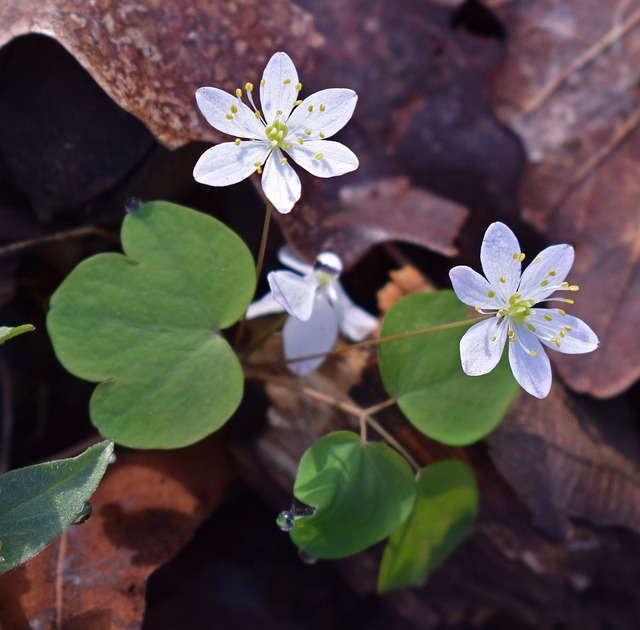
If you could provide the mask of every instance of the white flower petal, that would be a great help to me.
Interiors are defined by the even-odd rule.
[[[487,280],[481,275],[467,266],[457,266],[450,270],[449,275],[455,294],[463,303],[473,307],[479,307],[483,309],[492,309],[497,310],[503,306]],[[494,297],[490,297],[490,292]]]
[[[573,264],[574,258],[574,252],[573,247],[567,244],[549,246],[539,253],[522,273],[519,290],[523,297],[527,299],[543,300],[554,292],[559,284],[564,281]]]
[[[272,56],[264,70],[260,88],[260,97],[262,114],[269,125],[279,116],[282,121],[286,121],[298,97],[298,90],[296,86],[298,82],[298,75],[295,67],[289,56],[283,52],[277,52]],[[276,114],[280,109],[283,114]]]
[[[378,326],[378,319],[363,309],[355,305],[346,293],[339,281],[333,282],[333,287],[335,294],[335,301],[334,308],[337,313],[340,331],[348,338],[353,341],[357,342],[361,341],[374,331]]]
[[[338,142],[321,140],[306,141],[302,146],[296,142],[287,151],[294,161],[315,176],[326,178],[345,174],[358,168],[359,163],[358,159],[350,149]]]
[[[481,263],[484,274],[500,298],[504,303],[516,291],[520,280],[521,263],[519,257],[521,251],[517,238],[507,226],[499,222],[495,222],[488,227],[483,240],[480,253]]]
[[[471,376],[477,376],[486,374],[493,370],[501,358],[506,338],[507,329],[505,320],[499,325],[499,318],[493,318],[479,322],[474,325],[465,333],[460,342],[460,353],[463,372]]]
[[[283,331],[284,352],[286,360],[309,355],[330,352],[334,347],[338,334],[338,316],[324,296],[318,296],[315,301],[312,317],[304,322],[294,318],[287,319]],[[288,367],[293,373],[303,376],[309,374],[319,367],[325,361],[324,356],[309,360],[289,363]]]
[[[313,277],[303,277],[295,273],[288,271],[276,271],[268,274],[267,278],[273,295],[275,300],[292,316],[303,321],[307,320],[311,317],[317,288],[317,283]]]
[[[196,90],[196,100],[199,108],[209,124],[218,130],[229,135],[247,138],[265,140],[265,127],[256,117],[254,112],[238,98],[222,90],[212,87],[204,87]],[[232,112],[232,107],[236,108],[238,112]]]
[[[279,249],[278,254],[278,260],[284,265],[304,275],[309,274],[313,272],[313,266],[299,259],[287,244]]]
[[[509,350],[509,361],[515,379],[525,391],[538,398],[545,398],[550,390],[552,378],[550,363],[548,358],[536,336],[525,327],[521,325],[513,327],[517,340],[513,342],[508,342]],[[530,356],[529,351],[536,352],[535,356]]]
[[[194,168],[193,175],[197,182],[212,186],[225,186],[234,184],[250,176],[256,169],[255,162],[263,163],[272,149],[265,143],[249,140],[238,144],[231,142],[217,145],[207,150],[199,159]]]
[[[568,315],[563,315],[556,309],[534,309],[528,323],[536,328],[535,334],[545,346],[565,354],[579,354],[591,352],[597,349],[599,345],[598,337],[592,329],[579,318]]]
[[[298,176],[290,165],[286,162],[282,163],[282,153],[279,149],[275,149],[265,164],[261,181],[263,190],[267,198],[280,213],[285,214],[289,213],[301,195],[301,183]]]
[[[357,102],[357,95],[353,90],[341,88],[331,88],[317,92],[306,98],[302,102],[292,113],[287,122],[290,134],[303,139],[321,139],[320,132],[324,133],[323,138],[329,138],[345,126],[352,116]],[[305,130],[311,131],[310,135],[306,134]]]
[[[247,320],[273,314],[284,313],[285,309],[274,299],[273,295],[270,291],[260,299],[250,305],[247,310],[246,315]]]

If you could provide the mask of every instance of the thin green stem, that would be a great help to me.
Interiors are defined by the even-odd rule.
[[[267,200],[266,210],[260,246],[256,266],[256,278],[259,279],[264,261],[270,223],[273,210],[273,206],[270,201]]]
[[[483,316],[425,328],[380,338],[367,340],[362,342],[347,345],[346,347],[331,351],[327,353],[317,353],[294,358],[256,364],[252,364],[252,367],[265,367],[274,365],[295,363],[323,357],[327,358],[341,355],[352,350],[378,346],[388,342],[397,341],[413,337],[470,325],[495,316],[492,314]]]

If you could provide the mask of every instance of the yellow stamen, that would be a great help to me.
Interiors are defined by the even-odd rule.
[[[302,102],[302,100],[297,100],[294,102],[294,106],[299,106]]]
[[[313,110],[313,106],[311,103],[308,107],[308,111],[311,113]]]
[[[569,285],[568,282],[565,281],[560,284],[560,287],[566,288],[570,286]]]
[[[320,137],[323,138],[325,137],[325,133],[321,131],[319,134]]]
[[[563,338],[567,335],[566,334],[564,330],[560,330],[559,334],[561,338]]]
[[[254,87],[252,83],[248,82],[245,85],[245,90],[248,92],[252,92],[252,91]]]
[[[230,120],[234,119],[233,118],[233,115],[228,113],[227,115],[226,113],[226,118]]]
[[[566,298],[568,299],[564,300],[569,304],[573,305],[575,303],[574,300]]]
[[[231,107],[231,110],[234,114],[238,112],[238,108],[237,105],[233,104]]]
[[[283,110],[280,110],[280,109],[276,111],[276,114],[280,116],[281,115],[283,115]]]
[[[242,96],[242,90],[239,88],[238,87],[235,91],[236,96],[239,98],[243,97]]]
[[[321,160],[323,157],[323,153],[318,153],[314,156],[315,158],[316,159]]]
[[[557,309],[558,314],[560,314],[562,316],[566,316],[566,312],[562,309]]]
[[[298,92],[299,91],[302,89],[302,84],[299,82],[295,84],[295,88]]]
[[[238,147],[241,143],[241,142],[240,138],[236,138],[235,141],[235,143]]]
[[[541,262],[541,258],[539,257],[534,260],[534,264],[539,264]]]
[[[572,330],[571,326],[567,325],[565,325],[564,328],[566,331],[570,331]]]
[[[305,128],[304,133],[307,135],[311,135],[312,132],[310,130],[306,129]]]
[[[504,284],[505,282],[506,284],[506,279],[504,276],[499,278],[500,282]]]
[[[261,119],[261,114],[259,110],[256,110],[255,112],[255,116],[257,119]]]
[[[540,286],[544,287],[548,285],[549,283],[549,281],[548,280],[544,280],[540,282]]]
[[[537,356],[537,353],[535,351],[531,350],[530,352],[529,350],[529,355],[533,357]]]
[[[552,321],[552,316],[548,314],[544,314],[544,319],[548,321]]]
[[[265,86],[266,82],[266,81],[263,77],[260,82],[260,84],[263,88]]]
[[[299,137],[298,139],[298,143],[301,145],[305,144],[303,139]]]
[[[489,298],[493,298],[495,297],[495,293],[491,290],[490,289],[487,293],[487,294]]]
[[[291,83],[291,79],[285,79],[283,82],[284,85],[287,85]]]
[[[321,104],[320,107],[320,111],[323,112],[326,110],[326,106],[323,104]]]
[[[282,165],[286,163],[288,158],[284,157],[280,160],[280,164]]]
[[[493,336],[491,339],[491,341],[496,341],[497,337],[498,336]]]
[[[533,332],[536,332],[536,328],[532,324],[528,323],[530,324],[527,324],[528,329]]]
[[[500,309],[499,308],[498,313],[501,317],[504,317],[506,315],[506,311],[504,309]]]
[[[579,286],[577,285],[571,285],[569,288],[570,291],[575,292],[579,291]]]
[[[525,254],[524,253],[520,253],[518,257],[518,261],[521,262],[523,262],[525,258]]]
[[[512,258],[515,260],[519,259],[518,258],[518,252],[514,252],[512,255]]]
[[[555,270],[551,269],[550,271],[549,269],[548,275],[554,277],[552,276],[556,276],[557,272]]]

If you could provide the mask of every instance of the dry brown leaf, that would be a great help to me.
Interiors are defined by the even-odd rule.
[[[397,301],[410,294],[417,292],[427,292],[432,291],[436,288],[418,269],[408,263],[399,269],[390,271],[389,273],[391,280],[377,292],[377,301],[379,310],[385,315]]]
[[[197,527],[219,504],[233,473],[219,439],[210,438],[191,447],[173,451],[120,451],[91,500],[93,514],[87,523],[72,527],[34,559],[0,578],[0,626],[3,630],[41,627],[71,630],[108,630],[137,628],[141,626],[145,605],[145,583],[150,574],[174,556],[190,538]]]
[[[623,391],[640,376],[640,338],[636,333],[640,301],[640,242],[638,161],[640,154],[640,96],[637,87],[640,77],[640,10],[637,3],[612,0],[542,0],[538,2],[515,0],[497,9],[509,32],[509,52],[505,66],[497,78],[496,94],[500,114],[523,139],[530,162],[524,178],[521,197],[525,218],[544,234],[550,243],[569,242],[576,246],[576,261],[570,280],[582,286],[572,313],[585,319],[599,334],[603,348],[588,356],[572,357],[555,353],[553,359],[566,382],[576,390],[607,398]]]
[[[266,62],[273,52],[284,49],[295,51],[296,62],[302,64],[310,48],[322,44],[322,38],[315,32],[312,16],[288,0],[274,0],[268,3],[246,0],[228,2],[165,0],[159,3],[148,0],[126,0],[122,2],[71,0],[4,0],[0,5],[0,46],[15,37],[31,33],[47,35],[57,40],[78,60],[108,94],[122,107],[142,120],[159,140],[173,148],[196,138],[219,141],[223,136],[211,128],[197,112],[194,98],[195,90],[202,86],[213,85],[230,91],[258,79]]]
[[[487,438],[492,458],[500,473],[510,484],[522,503],[531,510],[535,524],[551,535],[564,536],[570,529],[572,518],[603,526],[623,526],[640,533],[640,453],[632,411],[620,403],[606,401],[597,403],[576,401],[565,393],[561,386],[555,384],[549,397],[541,401],[522,393],[499,428]]]

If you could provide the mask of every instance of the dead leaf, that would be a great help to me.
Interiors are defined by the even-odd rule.
[[[519,134],[525,144],[529,160],[522,187],[521,199],[525,218],[546,236],[549,243],[570,242],[576,247],[576,261],[570,280],[582,286],[572,313],[585,319],[598,333],[603,347],[589,356],[574,357],[554,353],[553,360],[567,383],[574,389],[601,397],[614,396],[629,387],[640,375],[640,338],[636,333],[640,301],[640,225],[639,221],[640,185],[637,166],[640,153],[640,94],[637,88],[640,77],[640,11],[634,2],[545,0],[534,3],[516,0],[497,9],[509,32],[509,52],[505,66],[497,77],[496,94],[500,116]]]
[[[118,451],[116,464],[111,465],[91,501],[93,512],[88,522],[69,529],[51,545],[27,564],[0,577],[0,626],[4,629],[20,629],[28,627],[64,628],[68,630],[134,628],[141,627],[145,604],[145,583],[151,573],[174,556],[191,537],[198,526],[219,504],[233,473],[219,439],[210,438],[191,447],[173,451]]]
[[[436,287],[416,268],[408,264],[399,269],[390,271],[389,273],[391,280],[377,292],[377,297],[378,307],[382,313],[386,314],[395,303],[404,297],[412,293],[433,291]]]
[[[566,536],[571,529],[571,519],[578,519],[602,526],[623,526],[640,533],[640,447],[638,443],[633,412],[621,402],[583,402],[569,397],[560,385],[555,384],[549,397],[541,401],[522,392],[504,422],[487,439],[491,449],[491,456],[500,473],[509,483],[520,500],[531,510],[535,524],[551,536]]]

